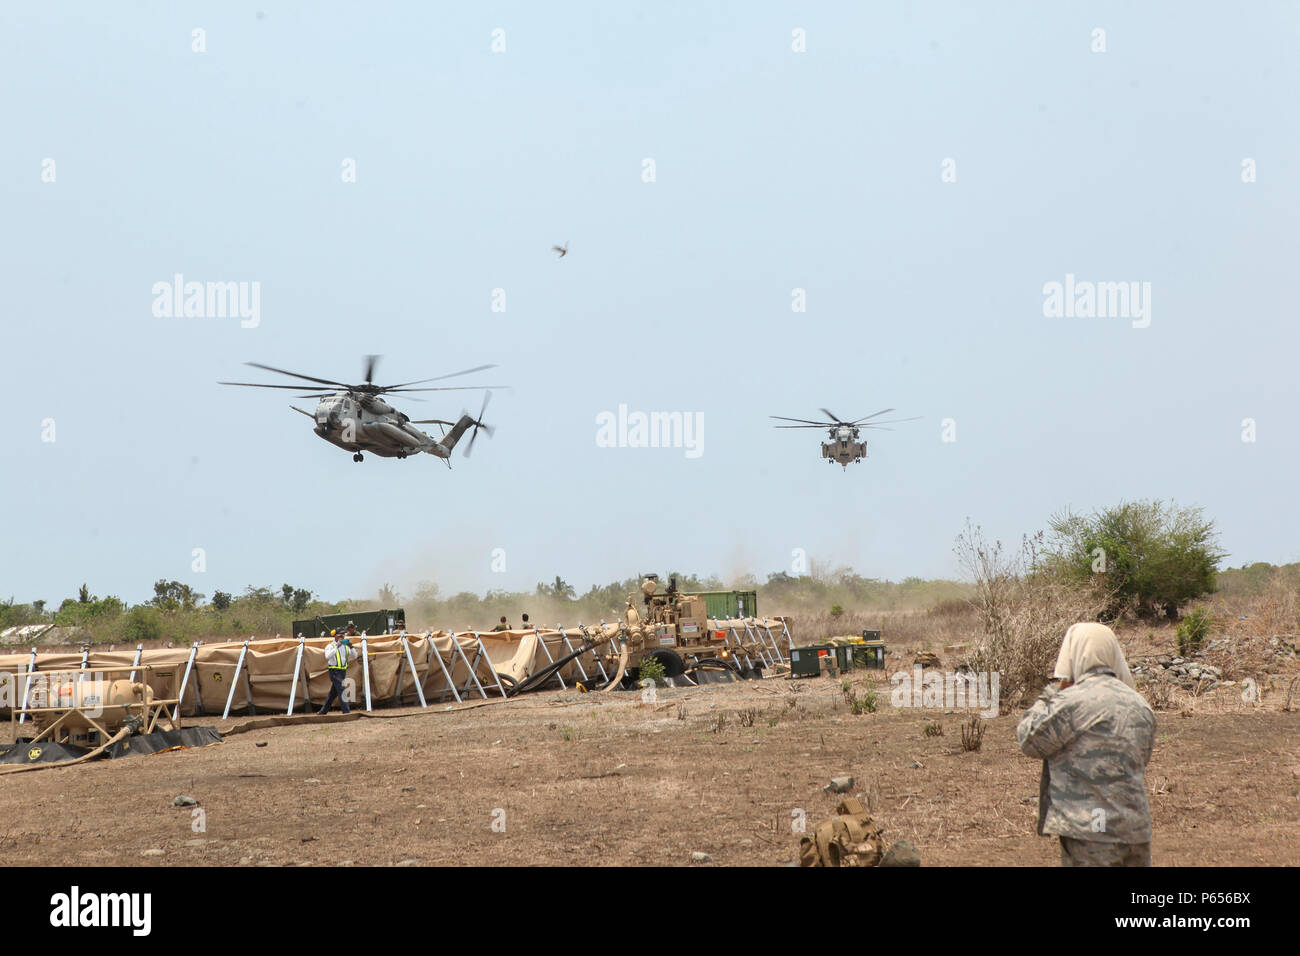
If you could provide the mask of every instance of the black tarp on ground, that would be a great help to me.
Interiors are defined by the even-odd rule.
[[[689,674],[697,685],[728,683],[739,681],[743,678],[738,677],[735,672],[729,669],[699,668]]]
[[[215,728],[209,727],[187,727],[180,730],[158,731],[152,733],[130,736],[110,746],[103,755],[109,759],[127,756],[152,754],[179,747],[194,748],[221,742],[222,738]]]
[[[189,727],[176,731],[159,731],[127,737],[111,745],[100,757],[107,758],[154,754],[177,747],[194,748],[221,742],[221,737],[214,727]],[[79,758],[90,752],[91,748],[42,741],[35,744],[20,741],[16,744],[0,745],[0,764],[17,764],[63,762]]]
[[[90,748],[54,743],[43,741],[34,744],[29,741],[20,741],[14,745],[3,745],[0,749],[0,764],[20,764],[62,762],[77,759],[90,752]]]

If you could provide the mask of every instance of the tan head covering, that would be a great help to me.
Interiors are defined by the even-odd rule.
[[[1112,630],[1101,623],[1085,622],[1072,625],[1067,631],[1055,666],[1054,677],[1076,683],[1090,669],[1103,666],[1113,671],[1118,679],[1135,689],[1135,683],[1127,665],[1123,651]]]

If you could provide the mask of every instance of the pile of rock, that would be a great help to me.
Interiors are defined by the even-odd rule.
[[[1219,667],[1201,662],[1192,658],[1165,655],[1133,661],[1131,669],[1136,679],[1144,677],[1148,680],[1170,682],[1189,690],[1198,688],[1203,692],[1217,686],[1223,679],[1223,670]]]

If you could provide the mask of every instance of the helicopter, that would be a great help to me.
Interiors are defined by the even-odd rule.
[[[828,428],[830,441],[821,443],[822,457],[830,463],[839,462],[845,470],[848,463],[860,463],[866,456],[867,441],[860,439],[859,429],[864,428],[883,427],[887,425],[916,420],[920,417],[888,421],[869,421],[896,409],[888,408],[852,422],[842,421],[826,408],[820,409],[831,421],[819,422],[775,416],[768,416],[782,421],[797,422],[801,424],[773,426],[779,428]]]
[[[494,429],[482,419],[492,392],[486,390],[478,418],[463,413],[456,422],[437,419],[413,420],[390,405],[382,396],[396,393],[497,388],[506,386],[463,386],[424,388],[409,387],[494,368],[494,365],[484,365],[428,379],[387,386],[374,385],[373,376],[379,356],[366,356],[363,384],[353,385],[305,375],[252,362],[246,365],[326,386],[296,397],[319,399],[314,414],[292,405],[293,410],[314,420],[318,437],[352,453],[354,462],[363,462],[363,452],[368,451],[381,457],[404,459],[410,455],[425,452],[445,460],[449,466],[452,451],[467,429],[473,429],[463,452],[468,458],[480,428],[491,437]],[[258,383],[218,382],[224,385],[306,391],[310,386]],[[436,440],[415,426],[422,424],[443,425],[441,438]]]

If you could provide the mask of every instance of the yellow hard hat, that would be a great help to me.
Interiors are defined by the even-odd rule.
[[[331,629],[330,634],[330,636],[336,636],[336,629]]]

